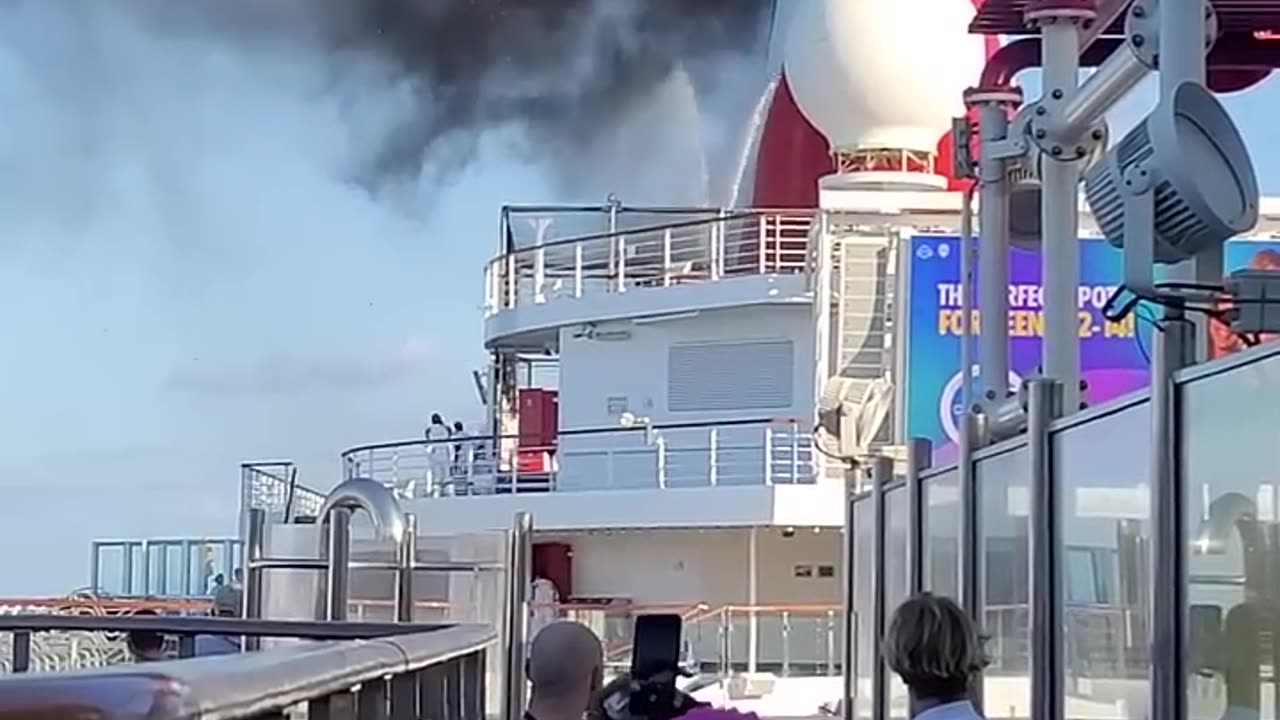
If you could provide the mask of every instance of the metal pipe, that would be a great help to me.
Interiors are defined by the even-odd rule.
[[[1075,135],[1083,132],[1099,120],[1126,94],[1140,83],[1151,71],[1147,66],[1143,65],[1128,45],[1124,43],[1109,55],[1085,81],[1074,94],[1070,95],[1062,108],[1060,120],[1060,131],[1067,135]],[[1077,61],[1076,72],[1080,68]]]
[[[1150,505],[1152,509],[1151,546],[1161,550],[1155,553],[1153,573],[1152,614],[1152,657],[1161,659],[1151,669],[1150,704],[1152,717],[1185,717],[1185,680],[1188,669],[1186,632],[1188,535],[1186,531],[1186,491],[1179,467],[1179,399],[1173,373],[1189,363],[1193,349],[1194,328],[1180,306],[1168,307],[1155,332],[1150,397],[1152,430],[1151,447]]]
[[[979,373],[979,403],[998,402],[1007,395],[1009,367],[1008,352],[1008,264],[1009,242],[1009,200],[1010,190],[1004,161],[989,151],[993,144],[1007,138],[1008,118],[1003,103],[985,102],[979,106],[979,130],[982,146],[979,165],[980,195],[980,218],[977,254]],[[972,343],[973,312],[965,312],[963,320],[965,330],[964,345]],[[962,362],[962,377],[968,383],[973,366]],[[972,302],[971,285],[968,290],[962,289],[962,302]],[[962,268],[967,261],[972,272],[972,261],[967,252],[962,252]],[[962,269],[962,287],[972,282],[972,277],[966,277]]]
[[[855,515],[858,480],[856,469],[851,465],[846,467],[844,474],[844,533],[842,547],[842,622],[844,630],[841,640],[842,682],[841,709],[842,720],[856,720],[856,714],[853,706],[856,689],[856,638],[855,591],[857,578],[856,565],[856,538]]]
[[[1185,82],[1204,83],[1206,71],[1205,48],[1207,9],[1204,0],[1165,0],[1158,5],[1160,40],[1160,70],[1159,75],[1161,99],[1170,98],[1178,86]]]
[[[1078,206],[1079,165],[1077,161],[1062,161],[1045,153],[1041,167],[1042,197],[1042,248],[1043,363],[1045,375],[1062,383],[1063,407],[1068,413],[1079,409],[1081,368],[1080,363],[1077,290],[1079,281]],[[1041,27],[1044,44],[1044,92],[1049,95],[1060,95],[1069,103],[1074,96],[1078,85],[1078,53],[1079,29],[1075,22],[1051,22]]]
[[[405,523],[404,514],[393,491],[381,483],[367,478],[353,478],[344,481],[332,489],[326,498],[319,512],[319,518],[327,518],[332,510],[339,507],[364,510],[369,514],[373,524],[376,539],[382,541],[390,541],[397,544],[401,542],[405,532]]]
[[[975,622],[981,623],[983,619],[982,568],[983,563],[980,521],[981,509],[973,458],[975,439],[975,414],[973,408],[966,408],[960,419],[957,468],[957,480],[960,505],[958,549],[959,559],[959,600],[962,607]],[[984,687],[980,674],[970,686],[970,700],[978,711],[982,709]]]
[[[347,619],[347,604],[349,595],[350,525],[352,512],[349,508],[339,506],[328,510],[326,527],[328,532],[326,557],[328,564],[326,571],[327,590],[326,597],[326,619],[330,621],[343,621]]]
[[[873,496],[874,522],[872,592],[873,601],[872,618],[873,645],[871,674],[872,686],[872,720],[888,720],[888,688],[886,668],[879,640],[884,636],[887,626],[888,609],[886,605],[886,533],[887,529],[886,486],[893,480],[893,464],[891,459],[885,456],[873,456],[868,463]]]
[[[263,616],[265,569],[261,563],[265,555],[265,539],[267,511],[261,507],[249,509],[243,518],[245,523],[244,556],[243,562],[244,572],[241,615],[247,619],[255,619]],[[262,639],[257,636],[246,636],[241,639],[245,651],[253,651],[259,649]]]
[[[925,590],[926,579],[924,574],[926,537],[925,536],[925,495],[921,475],[922,471],[930,465],[933,444],[926,438],[911,438],[906,447],[906,478],[909,503],[908,536],[908,594],[913,595]]]
[[[396,598],[396,621],[406,623],[413,622],[415,605],[414,586],[415,565],[417,557],[417,522],[415,514],[405,514],[405,533],[398,548],[398,556],[399,567],[397,571]]]
[[[1052,462],[1050,424],[1060,411],[1061,386],[1051,379],[1035,378],[1027,381],[1028,417],[1028,451],[1031,485],[1030,528],[1031,584],[1030,647],[1031,717],[1063,718],[1063,696],[1061,684],[1063,666],[1062,645],[1061,575],[1059,560],[1062,550],[1060,487]]]
[[[529,610],[528,592],[532,581],[531,565],[532,521],[531,515],[526,512],[517,512],[508,538],[507,559],[508,573],[504,613],[505,637],[504,658],[506,665],[506,697],[505,720],[518,720],[523,716],[526,684],[525,673],[526,630]]]

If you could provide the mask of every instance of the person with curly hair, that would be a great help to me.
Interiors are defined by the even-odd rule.
[[[890,669],[900,677],[909,691],[910,717],[914,720],[981,720],[981,716],[969,701],[969,693],[973,682],[988,663],[984,648],[984,639],[970,617],[952,599],[923,592],[906,600],[895,610],[882,645],[883,656]]]

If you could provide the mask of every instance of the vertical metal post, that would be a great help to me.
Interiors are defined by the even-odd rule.
[[[396,621],[402,623],[410,623],[414,621],[415,602],[414,587],[415,566],[417,559],[417,520],[415,514],[407,513],[404,518],[405,522],[405,530],[398,549],[398,565],[396,589]]]
[[[141,540],[142,556],[142,566],[143,566],[141,595],[148,596],[152,595],[151,586],[152,564],[152,548],[151,543],[147,540]]]
[[[326,561],[327,598],[326,603],[326,619],[330,621],[346,621],[348,613],[348,608],[350,569],[350,526],[352,511],[348,508],[339,506],[330,509],[327,525],[328,531]]]
[[[959,503],[960,507],[959,524],[959,602],[973,620],[981,624],[983,619],[983,598],[982,585],[983,547],[981,533],[981,508],[973,455],[975,435],[974,428],[975,412],[970,407],[961,418],[957,466]],[[980,712],[982,707],[983,683],[980,676],[970,689],[971,701]]]
[[[1044,323],[1043,356],[1045,375],[1061,382],[1064,412],[1072,413],[1079,409],[1081,369],[1080,361],[1077,288],[1079,284],[1078,204],[1079,162],[1058,157],[1075,157],[1073,147],[1059,148],[1057,154],[1043,154],[1041,165],[1042,201],[1042,270]],[[1045,3],[1046,7],[1036,19],[1041,27],[1043,68],[1043,92],[1050,97],[1069,101],[1078,89],[1080,32],[1078,22],[1070,11],[1071,4]]]
[[[922,592],[925,588],[925,497],[924,488],[920,477],[923,470],[929,467],[932,453],[932,444],[927,438],[912,438],[906,449],[907,472],[906,477],[909,508],[910,515],[908,521],[908,594],[913,595]]]
[[[1063,661],[1062,643],[1063,629],[1060,557],[1062,553],[1060,487],[1054,472],[1049,426],[1060,413],[1061,385],[1050,379],[1036,378],[1027,381],[1028,405],[1028,453],[1031,476],[1030,536],[1031,596],[1030,619],[1031,716],[1036,718],[1063,719]]]
[[[893,464],[891,458],[884,456],[875,456],[867,463],[873,492],[874,530],[874,560],[872,584],[873,595],[872,624],[873,635],[872,642],[872,720],[886,720],[888,716],[888,690],[886,668],[879,645],[887,627],[888,609],[886,605],[886,537],[887,519],[885,486],[893,479]]]
[[[96,595],[106,594],[101,586],[101,545],[99,541],[93,541],[91,544],[90,585],[90,591]]]
[[[531,583],[532,525],[531,514],[519,511],[515,516],[508,543],[506,600],[504,604],[505,636],[504,659],[506,663],[506,704],[504,716],[505,720],[518,720],[523,716],[526,682],[524,665],[526,646],[526,631],[528,616],[528,591]]]
[[[1186,717],[1185,680],[1187,673],[1187,575],[1186,491],[1179,467],[1179,400],[1173,374],[1191,361],[1194,328],[1181,307],[1168,307],[1155,333],[1151,383],[1152,453],[1150,486],[1152,515],[1151,547],[1159,549],[1154,558],[1153,585],[1159,591],[1152,593],[1152,656],[1160,661],[1153,663],[1151,673],[1151,717]]]
[[[266,509],[260,508],[249,508],[245,517],[244,574],[242,593],[242,616],[249,619],[262,617],[264,601],[264,569],[260,563],[265,556]],[[242,639],[244,648],[248,651],[257,650],[260,646],[260,638],[256,636],[247,636]]]
[[[759,643],[759,619],[756,607],[758,603],[758,529],[751,526],[748,530],[747,557],[747,600],[749,607],[748,616],[747,673],[756,673],[758,665]]]
[[[121,573],[121,593],[126,596],[131,596],[135,594],[133,589],[134,571],[134,542],[130,541],[126,541],[120,544],[123,551],[123,555]]]
[[[192,558],[192,551],[195,546],[193,542],[189,539],[183,539],[181,543],[182,569],[181,574],[182,594],[187,596],[200,595],[204,593],[205,588],[201,587],[197,593],[193,587]]]
[[[993,144],[1004,140],[1008,131],[1008,119],[1003,103],[991,101],[982,103],[979,108],[979,132],[983,149],[979,164],[980,192],[980,213],[977,275],[979,318],[978,334],[979,350],[979,396],[985,401],[998,402],[1008,395],[1009,354],[1008,327],[1004,319],[1008,316],[1009,186],[1005,162],[989,150]],[[962,301],[971,303],[971,278],[964,277],[965,265],[971,272],[972,265],[967,248],[962,248]],[[963,318],[963,339],[967,345],[972,342],[973,312],[966,312]],[[966,365],[961,371],[967,387],[971,387],[970,375],[972,368]]]
[[[855,605],[856,575],[856,510],[858,482],[857,471],[847,467],[844,474],[844,518],[842,552],[842,616],[843,634],[841,640],[842,685],[841,712],[842,720],[856,720],[856,714],[853,706],[856,689],[856,611]]]

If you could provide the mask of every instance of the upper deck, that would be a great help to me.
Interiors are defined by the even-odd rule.
[[[554,343],[555,329],[579,323],[767,303],[807,302],[812,261],[809,239],[814,213],[810,211],[730,210],[711,208],[633,208],[609,204],[602,207],[542,206],[507,207],[502,213],[500,250],[485,268],[485,338],[488,345],[548,346]]]

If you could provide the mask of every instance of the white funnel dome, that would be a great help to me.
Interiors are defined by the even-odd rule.
[[[814,126],[826,136],[834,152],[849,153],[865,150],[898,150],[933,154],[952,117],[964,114],[962,91],[977,82],[985,61],[984,38],[967,32],[974,13],[973,0],[802,0],[791,8],[782,62],[798,108]]]

